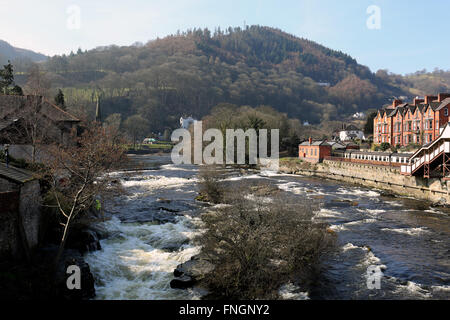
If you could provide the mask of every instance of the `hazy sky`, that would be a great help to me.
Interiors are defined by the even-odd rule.
[[[450,1],[446,0],[262,0],[223,0],[219,1],[205,0],[128,0],[124,1],[104,0],[39,0],[0,0],[0,38],[15,46],[34,50],[49,55],[67,53],[80,47],[84,50],[108,44],[127,45],[137,41],[143,42],[193,27],[209,27],[212,31],[216,27],[240,26],[257,24],[276,27],[298,36],[307,38],[331,48],[346,52],[374,71],[384,67],[395,73],[408,73],[423,69],[432,70],[436,67],[450,70],[450,43],[449,39],[450,25],[449,21]],[[380,29],[367,28],[367,20],[376,27],[376,16],[367,13],[367,9],[375,4],[380,10]]]

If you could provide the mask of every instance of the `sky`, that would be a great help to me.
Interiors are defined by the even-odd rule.
[[[144,42],[195,27],[207,27],[211,30],[218,26],[224,29],[230,26],[261,25],[275,27],[294,35],[312,40],[333,49],[347,53],[372,70],[387,69],[392,72],[404,74],[424,69],[431,71],[435,68],[450,70],[450,58],[449,24],[450,1],[446,0],[230,0],[223,1],[201,0],[128,0],[124,1],[108,0],[42,0],[0,0],[0,38],[17,47],[29,49],[49,55],[69,53],[80,48],[84,50],[110,44],[129,45],[137,41]]]

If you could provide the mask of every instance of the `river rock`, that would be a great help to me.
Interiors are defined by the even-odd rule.
[[[67,241],[66,247],[72,249],[77,249],[81,253],[89,252],[99,250],[101,250],[101,247],[99,237],[96,231],[92,229],[88,228],[81,229],[79,228],[74,228],[69,234]]]
[[[192,278],[196,281],[198,281],[204,278],[204,276],[214,270],[214,265],[208,261],[201,259],[193,259],[195,260],[190,260],[182,264],[178,265],[174,272],[174,277],[180,277],[186,275]]]
[[[174,289],[184,289],[192,287],[196,282],[195,280],[190,277],[186,275],[183,275],[183,276],[173,279],[170,283],[170,287]]]
[[[175,280],[174,278],[169,285],[173,288],[188,288],[194,286],[198,282],[203,279],[206,275],[214,270],[214,266],[211,262],[207,261],[205,256],[201,254],[194,256],[188,261],[177,266],[177,267],[174,271]]]

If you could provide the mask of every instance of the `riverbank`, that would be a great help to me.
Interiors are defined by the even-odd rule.
[[[435,205],[446,206],[450,206],[450,182],[435,178],[426,179],[419,177],[407,176],[401,175],[398,168],[365,164],[351,163],[337,161],[327,160],[319,164],[311,164],[292,159],[284,159],[280,161],[279,172],[296,175],[311,176],[334,180],[341,181],[373,188],[380,189],[395,195],[411,197],[420,200],[430,201]]]

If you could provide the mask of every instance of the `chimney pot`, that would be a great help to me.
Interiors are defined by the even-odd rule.
[[[402,100],[396,99],[394,99],[393,102],[392,107],[395,108],[399,105],[402,104]]]
[[[424,103],[424,99],[417,97],[415,99],[414,97],[413,104],[416,105],[417,105],[421,103]]]
[[[309,137],[309,144],[312,145],[312,137]]]

